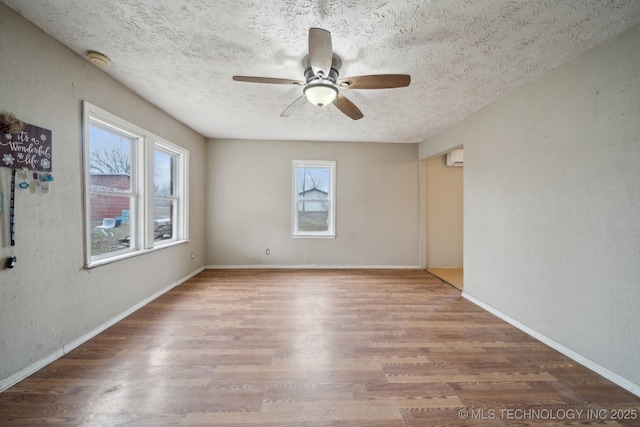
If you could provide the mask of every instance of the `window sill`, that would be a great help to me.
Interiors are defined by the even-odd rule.
[[[89,262],[85,264],[85,269],[90,269],[108,264],[142,255],[161,250],[169,248],[191,242],[187,239],[185,240],[181,240],[173,241],[169,243],[161,245],[156,247],[127,252],[110,257]]]
[[[330,235],[326,234],[292,234],[291,238],[298,239],[302,238],[321,239],[335,239],[337,235],[333,234]]]

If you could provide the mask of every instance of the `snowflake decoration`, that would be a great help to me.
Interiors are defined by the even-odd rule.
[[[41,134],[40,136],[40,140],[42,141],[46,141],[47,140],[47,136],[45,134]]]
[[[3,162],[7,165],[13,165],[15,159],[14,158],[11,154],[4,154],[3,157]]]
[[[44,169],[48,169],[50,167],[50,163],[48,159],[44,159],[41,161],[41,165]]]
[[[19,161],[22,161],[25,157],[24,153],[21,153],[21,152],[17,154],[17,157]]]
[[[8,133],[5,133],[5,138],[9,140],[12,139],[12,134]]]

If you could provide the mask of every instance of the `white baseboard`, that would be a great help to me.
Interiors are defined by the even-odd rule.
[[[64,355],[97,335],[152,301],[204,270],[203,266],[192,273],[173,283],[140,302],[95,328],[69,342],[48,355],[29,365],[19,371],[4,379],[0,380],[0,392],[5,390],[23,380]]]
[[[302,269],[377,269],[422,269],[422,267],[418,265],[207,265],[204,269]]]
[[[477,305],[524,332],[582,365],[632,393],[640,397],[640,385],[634,383],[591,360],[548,337],[534,330],[487,304],[462,291],[462,297]]]

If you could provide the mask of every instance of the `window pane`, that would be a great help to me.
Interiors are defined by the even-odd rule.
[[[174,201],[165,199],[156,199],[154,203],[154,240],[157,241],[165,240],[174,238],[173,227],[173,223]]]
[[[292,231],[294,237],[308,237],[335,238],[335,176],[336,162],[321,160],[293,160],[293,175],[294,180],[293,191],[293,216],[294,220]]]
[[[133,147],[136,139],[103,126],[92,123],[89,130],[90,187],[91,191],[108,192],[131,192],[131,163]]]
[[[298,199],[328,199],[329,195],[329,180],[330,172],[329,168],[317,167],[297,167],[297,173]]]
[[[297,214],[298,222],[297,230],[300,232],[325,232],[329,230],[329,225],[328,221],[329,215],[329,203],[320,201],[299,201],[297,205]]]
[[[91,195],[91,256],[94,257],[132,248],[132,240],[130,234],[130,205],[131,201],[130,197],[116,196]]]
[[[175,172],[176,156],[160,150],[155,150],[154,171],[154,191],[157,196],[174,196],[175,176]]]

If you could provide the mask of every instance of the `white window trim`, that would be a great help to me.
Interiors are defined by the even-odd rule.
[[[174,194],[171,198],[176,200],[178,206],[176,207],[177,217],[182,220],[173,223],[173,234],[174,238],[164,241],[156,242],[154,238],[154,216],[151,209],[147,210],[147,217],[145,221],[147,228],[147,235],[146,247],[153,247],[158,248],[168,246],[180,241],[188,240],[188,214],[187,210],[188,202],[188,193],[187,189],[188,181],[188,175],[189,153],[181,147],[155,136],[155,143],[153,147],[153,152],[157,148],[161,150],[183,158],[183,161],[176,162]],[[153,182],[151,182],[151,191],[147,192],[146,206],[154,206],[155,198],[155,191],[153,191]],[[150,155],[147,160],[151,162],[150,170],[153,170],[154,162],[154,156]]]
[[[292,160],[292,238],[317,238],[332,239],[336,237],[336,228],[335,224],[336,212],[336,161],[318,160]],[[329,224],[328,231],[324,232],[302,232],[297,230],[298,220],[298,211],[297,207],[298,201],[297,178],[297,169],[301,167],[319,168],[328,168],[330,172],[330,185],[329,190],[330,194],[329,203],[330,201]]]
[[[129,258],[184,243],[189,242],[188,225],[189,204],[188,199],[188,177],[189,151],[161,138],[148,131],[86,101],[83,101],[83,137],[84,199],[85,247],[85,268],[91,268]],[[136,195],[131,202],[135,205],[134,214],[130,219],[131,234],[136,236],[136,246],[99,257],[91,257],[91,222],[89,218],[91,210],[90,167],[89,150],[89,126],[92,121],[132,136],[138,140],[133,160],[139,172],[131,177],[132,192]],[[178,154],[184,159],[176,167],[176,192],[180,192],[182,200],[178,207],[179,218],[175,227],[175,238],[162,242],[155,242],[153,234],[153,216],[152,207],[154,202],[153,175],[155,149],[157,145],[168,151]]]

